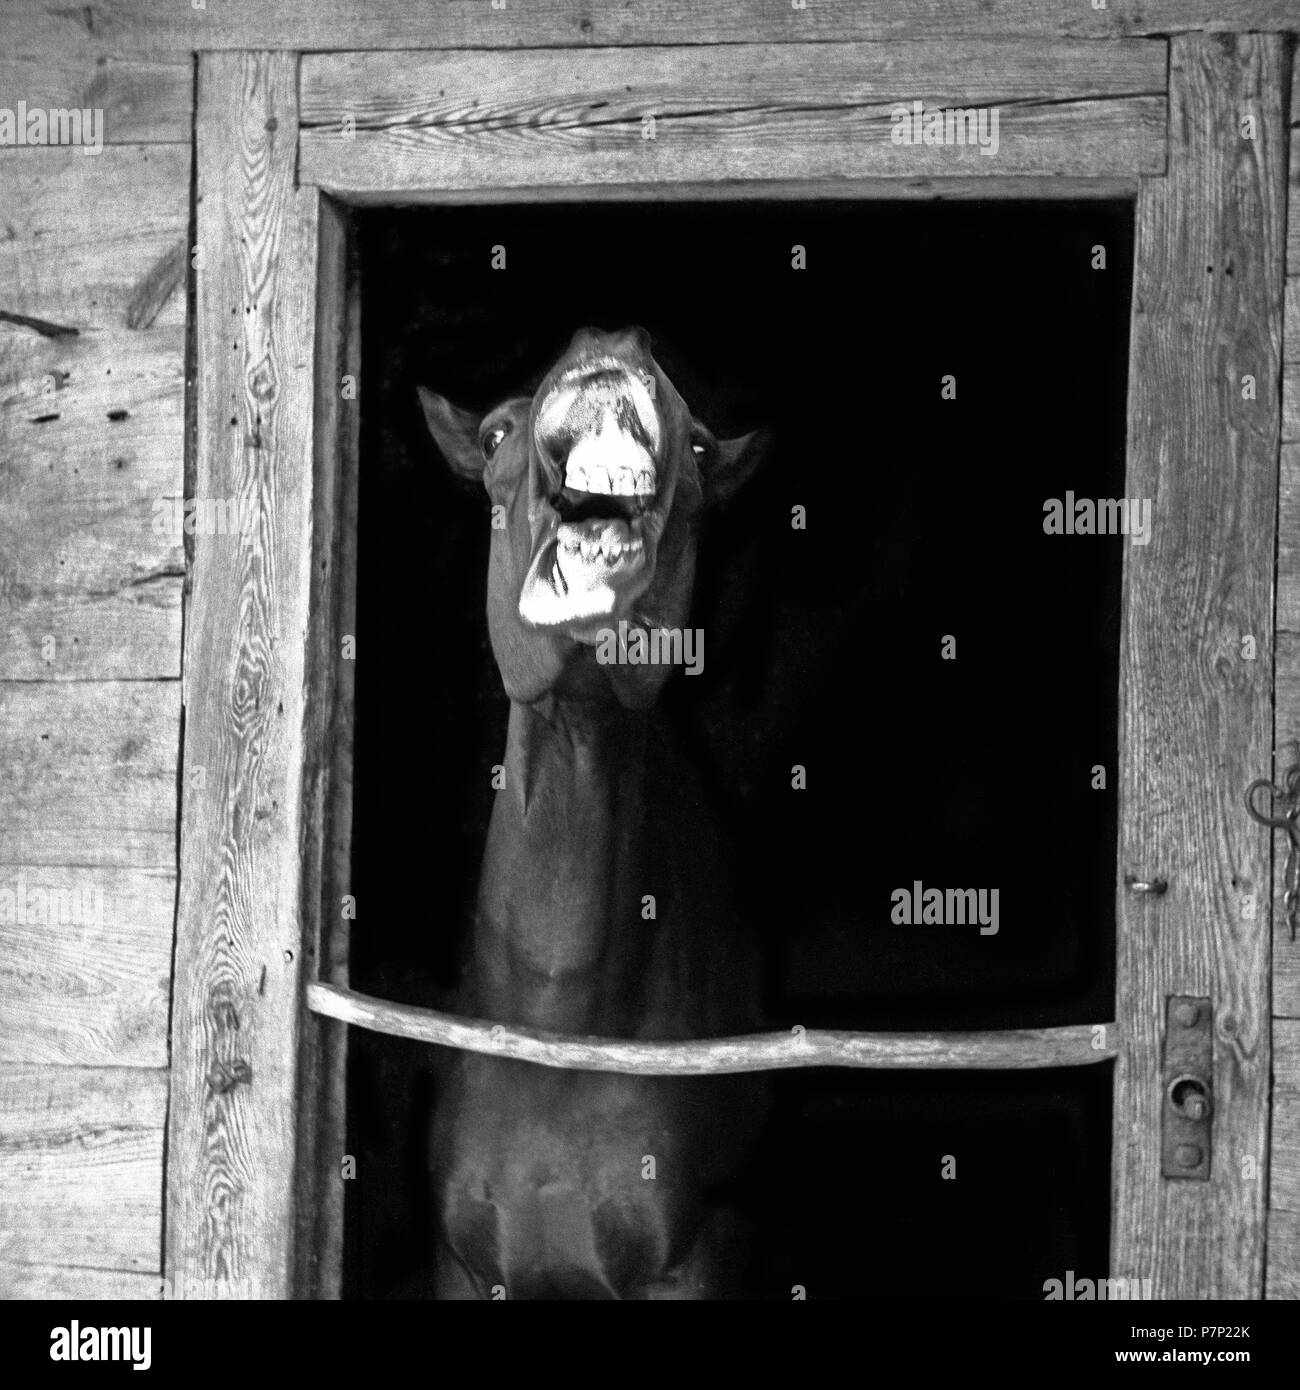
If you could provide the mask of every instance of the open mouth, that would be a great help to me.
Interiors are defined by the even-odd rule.
[[[655,514],[660,475],[656,462],[661,430],[652,397],[653,381],[613,360],[585,364],[561,375],[537,410],[534,437],[539,468],[534,487],[547,501],[535,511],[535,547],[520,599],[520,615],[534,627],[569,627],[611,617],[649,584],[652,555],[646,524]]]

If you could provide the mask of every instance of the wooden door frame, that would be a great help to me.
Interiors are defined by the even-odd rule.
[[[1285,180],[1285,37],[1199,34],[1166,39],[968,41],[617,49],[317,54],[232,51],[200,54],[196,131],[198,218],[195,496],[255,498],[257,527],[231,545],[196,536],[185,627],[183,784],[164,1271],[180,1291],[337,1297],[341,1246],[344,1023],[323,1017],[320,998],[347,985],[339,895],[348,888],[351,669],[340,640],[354,631],[357,412],[340,393],[343,377],[359,375],[358,301],[348,273],[348,204],[754,197],[933,198],[1136,197],[1137,231],[1128,415],[1128,493],[1155,500],[1153,543],[1125,549],[1116,1015],[1102,1055],[1116,1055],[1111,1274],[1152,1280],[1157,1297],[1259,1297],[1262,1292],[1268,1123],[1270,844],[1242,815],[1240,789],[1269,770]],[[1208,995],[1215,1007],[1215,1163],[1208,1183],[1159,1176],[1163,1001],[1175,993]],[[891,103],[914,98],[949,108],[1005,102],[1002,163],[965,148],[896,145],[886,137]],[[1170,884],[1162,898],[1135,897],[1125,881],[1160,876]],[[1055,1038],[1028,1065],[1060,1064]],[[1245,635],[1258,637],[1256,660],[1240,658]]]
[[[254,498],[256,526],[241,537],[196,536],[186,611],[180,859],[167,1157],[165,1275],[183,1296],[337,1296],[341,1260],[344,1027],[304,1010],[304,981],[347,979],[340,897],[346,890],[350,824],[352,661],[342,659],[342,637],[354,634],[357,414],[342,396],[344,377],[359,373],[359,312],[348,277],[347,210],[297,182],[297,54],[203,54],[196,125],[197,211],[194,496]]]
[[[1126,547],[1121,655],[1121,805],[1117,923],[1117,1015],[1122,1037],[1115,1078],[1111,1260],[1115,1271],[1151,1278],[1158,1297],[1258,1298],[1263,1296],[1271,1067],[1272,846],[1267,835],[1244,815],[1242,794],[1253,778],[1272,774],[1274,616],[1286,194],[1285,43],[1256,35],[1204,35],[1171,42],[1168,172],[1162,179],[1143,179],[1139,191],[1129,378],[1127,483],[1128,494],[1155,498],[1154,540],[1147,547]],[[1162,1178],[1160,1146],[1165,1008],[1170,996],[1208,997],[1213,1011],[1213,1156],[1209,1182]],[[1125,890],[1132,881],[1166,880],[1169,891],[1155,896]]]

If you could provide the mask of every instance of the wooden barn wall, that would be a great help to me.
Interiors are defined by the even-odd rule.
[[[1294,0],[1111,0],[1104,11],[1070,0],[812,0],[803,11],[779,0],[661,0],[605,5],[578,0],[412,5],[406,0],[217,0],[198,10],[180,0],[0,0],[0,105],[102,107],[106,149],[96,157],[61,148],[0,149],[0,770],[0,892],[76,894],[94,920],[50,926],[35,908],[0,929],[0,1296],[161,1296],[163,1186],[177,853],[183,546],[152,528],[155,500],[184,495],[186,422],[186,312],[190,248],[194,54],[203,50],[565,47],[1004,38],[1102,40],[1202,30],[1279,31],[1298,28]],[[1278,744],[1300,734],[1300,115],[1293,86],[1283,386],[1283,429],[1276,659]],[[1275,1091],[1268,1239],[1269,1296],[1300,1297],[1300,953],[1279,920],[1275,934]]]
[[[1276,642],[1275,742],[1278,774],[1286,772],[1297,750],[1286,745],[1300,739],[1300,94],[1294,65],[1291,82],[1289,176],[1284,317]],[[1282,911],[1274,910],[1274,1078],[1267,1261],[1267,1291],[1269,1298],[1300,1299],[1300,940],[1293,942]],[[1281,906],[1284,890],[1285,847],[1279,836],[1275,856],[1274,902]]]
[[[78,1296],[152,1298],[161,1294],[162,1205],[171,967],[176,888],[183,549],[173,536],[154,530],[154,502],[183,495],[193,60],[183,52],[152,60],[94,47],[66,52],[40,35],[40,13],[8,4],[0,12],[0,106],[103,108],[105,147],[97,156],[59,147],[0,149],[0,760],[5,794],[0,803],[0,929],[0,1297]]]
[[[51,54],[136,57],[228,49],[338,50],[412,48],[511,48],[749,42],[951,40],[980,37],[1108,39],[1198,31],[1277,31],[1297,28],[1294,0],[1109,0],[1103,10],[1077,0],[837,0],[811,0],[797,11],[790,0],[508,0],[498,9],[480,0],[273,0],[208,0],[201,10],[170,0],[100,0],[74,6],[61,0],[0,0],[0,51],[8,33]]]

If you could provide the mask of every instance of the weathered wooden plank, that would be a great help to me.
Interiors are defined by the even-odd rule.
[[[6,862],[13,864],[173,869],[176,862],[177,767],[180,719],[180,682],[153,682],[0,682],[0,766],[5,769],[4,796],[0,798],[0,842]]]
[[[193,63],[180,53],[171,61],[133,57],[88,56],[53,47],[40,54],[19,55],[0,42],[0,92],[11,109],[24,100],[28,109],[77,109],[103,112],[99,128],[104,146],[141,143],[190,142],[192,125]],[[0,150],[0,157],[31,152],[25,148]]]
[[[69,148],[6,152],[0,171],[6,195],[0,213],[0,569],[0,674],[7,678],[122,678],[176,675],[179,668],[181,553],[178,543],[152,529],[154,499],[177,496],[181,487],[184,378],[184,276],[188,235],[190,154],[184,146],[128,146],[90,157]]]
[[[163,1127],[167,1095],[167,1073],[162,1070],[17,1066],[0,1066],[0,1232],[0,1260],[18,1264],[68,1265],[158,1272],[161,1249]]]
[[[156,523],[162,518],[155,503],[180,496],[183,470],[184,334],[181,327],[91,332],[54,338],[0,323],[0,675],[7,679],[125,679],[179,675],[184,556],[180,535]]]
[[[752,200],[757,194],[767,201],[838,200],[873,201],[947,201],[1005,199],[1067,199],[1122,200],[1136,198],[1138,176],[1111,178],[1039,178],[1028,188],[1026,178],[1012,175],[977,178],[916,176],[869,178],[764,180],[759,186],[751,181],[721,182],[716,180],[657,183],[649,193],[645,184],[602,183],[581,188],[582,199],[606,202],[645,202],[649,196],[654,202]],[[572,185],[452,188],[412,185],[401,192],[402,204],[441,206],[567,202],[575,197]],[[384,186],[368,190],[347,190],[346,202],[363,206],[392,203],[392,195]]]
[[[1287,758],[1289,744],[1300,740],[1300,633],[1294,630],[1279,630],[1276,636],[1276,715],[1275,732],[1280,758]],[[1298,446],[1284,446],[1284,455]],[[1283,766],[1279,770],[1284,774],[1287,768]],[[1294,505],[1293,499],[1288,497],[1289,504]],[[1288,1011],[1275,1010],[1281,1014]]]
[[[1300,1300],[1300,1213],[1271,1210],[1268,1214],[1267,1281],[1267,1299]]]
[[[579,127],[593,134],[599,126],[631,122],[639,139],[646,114],[664,122],[701,112],[764,108],[794,114],[809,107],[866,107],[882,118],[897,104],[1008,106],[1019,103],[1083,101],[1166,93],[1167,43],[1133,39],[1102,45],[1060,40],[1003,40],[938,43],[741,45],[712,50],[670,46],[625,50],[595,47],[576,60],[572,52],[372,52],[305,55],[300,68],[301,126],[366,129],[406,126]]]
[[[1075,1025],[1054,1028],[958,1033],[877,1033],[817,1029],[675,1042],[646,1042],[567,1036],[539,1029],[501,1025],[379,999],[327,984],[315,983],[307,986],[308,1006],[317,1013],[390,1036],[553,1067],[643,1075],[709,1075],[828,1066],[892,1069],[1018,1070],[1087,1065],[1108,1061],[1117,1054],[1115,1024]]]
[[[1279,1019],[1274,1021],[1274,1106],[1272,1123],[1269,1204],[1271,1208],[1300,1214],[1300,1019]]]
[[[159,1274],[122,1270],[110,1270],[43,1264],[16,1264],[0,1261],[0,1300],[47,1300],[51,1301],[112,1300],[160,1300],[163,1296],[163,1280]]]
[[[1278,633],[1300,633],[1300,442],[1281,444],[1280,461],[1278,531],[1278,568],[1276,622]],[[1291,737],[1300,737],[1300,706],[1293,711],[1297,727]],[[1278,665],[1282,666],[1282,654],[1279,646]]]
[[[37,865],[0,866],[0,1062],[54,1063],[75,1065],[161,1067],[168,1065],[167,1033],[175,875],[167,870],[76,869]]]
[[[1152,543],[1126,553],[1121,680],[1121,821],[1117,918],[1117,993],[1121,1046],[1116,1066],[1111,1267],[1152,1277],[1157,1297],[1252,1298],[1262,1294],[1263,1183],[1241,1180],[1243,1155],[1265,1164],[1270,1056],[1268,917],[1243,913],[1240,896],[1269,884],[1270,850],[1266,835],[1243,812],[1242,790],[1271,763],[1271,660],[1242,660],[1242,634],[1271,635],[1285,197],[1283,93],[1287,61],[1283,39],[1253,36],[1177,38],[1171,44],[1169,173],[1166,179],[1144,181],[1139,198],[1128,404],[1128,495],[1155,499]],[[1173,993],[1211,997],[1214,1010],[1214,1153],[1209,1181],[1174,1181],[1160,1177],[1162,1045],[1166,998]],[[1128,877],[1169,881],[1163,897],[1126,893],[1121,883]],[[1259,115],[1256,140],[1241,139],[1239,117],[1245,109]],[[1248,373],[1259,382],[1256,400],[1243,400],[1239,382]]]
[[[1141,41],[1119,45],[988,43],[696,48],[596,49],[577,64],[567,52],[332,55],[303,59],[304,95],[319,126],[302,132],[301,179],[360,198],[387,192],[574,185],[892,177],[993,177],[1024,174],[1124,177],[1165,167],[1164,43]],[[985,145],[896,143],[896,109],[916,101],[924,108],[986,107]]]
[[[420,54],[398,53],[320,55],[302,60],[304,123],[302,180],[362,197],[386,190],[490,188],[568,184],[941,175],[977,177],[1030,173],[1121,176],[1164,169],[1165,43],[1144,40],[1106,45],[988,41],[963,44],[869,44],[593,49],[577,64],[566,52]],[[896,109],[914,102],[931,108],[988,107],[997,113],[997,144],[899,144],[893,138]]]
[[[1293,80],[1292,91],[1291,128],[1286,266],[1288,276],[1300,276],[1300,137],[1300,100]]]
[[[355,661],[340,658],[344,639],[356,633],[357,517],[359,483],[359,401],[344,397],[339,384],[361,371],[361,286],[349,269],[351,222],[346,208],[322,198],[318,266],[316,344],[314,536],[321,553],[313,566],[307,660],[308,703],[304,733],[304,801],[306,825],[321,831],[306,835],[302,849],[303,901],[307,908],[303,946],[305,977],[348,984],[348,928],[338,909],[344,895],[352,892],[351,867]],[[296,1297],[337,1299],[341,1294],[344,1207],[340,1165],[347,1145],[346,1100],[347,1026],[310,1013],[305,1017],[299,1089],[298,1211],[294,1286]]]
[[[666,35],[683,44],[842,40],[955,40],[980,36],[1113,38],[1203,30],[1276,31],[1296,28],[1294,0],[1111,0],[1103,10],[1074,0],[915,0],[903,7],[891,0],[811,0],[797,11],[788,0],[730,0],[704,5],[695,0],[644,0],[637,4],[592,3],[588,0],[510,0],[499,10],[484,2],[412,5],[406,0],[281,0],[212,0],[203,8],[145,0],[95,0],[81,7],[59,0],[0,0],[0,48],[23,52],[110,52],[124,56],[242,48],[282,49],[515,48],[662,43]]]
[[[133,300],[188,237],[191,155],[188,144],[122,146],[93,157],[68,147],[0,153],[0,312],[28,315],[80,330],[124,327]],[[162,326],[184,325],[184,293],[173,293],[155,321]]]
[[[1281,437],[1284,442],[1300,442],[1300,362],[1285,363],[1282,380],[1282,426]]]
[[[426,189],[570,188],[585,195],[596,184],[657,185],[681,180],[700,183],[724,180],[754,184],[790,178],[855,179],[876,177],[1015,176],[1113,178],[1160,171],[1164,161],[1165,104],[1163,98],[1139,97],[1051,106],[1029,104],[1003,110],[997,158],[983,158],[976,146],[899,146],[890,142],[890,119],[856,108],[791,113],[768,110],[686,116],[658,122],[656,139],[643,139],[640,126],[617,124],[580,127],[405,127],[359,132],[350,140],[319,128],[303,132],[302,181],[361,201],[383,193],[403,196]]]
[[[1274,906],[1272,1014],[1279,1017],[1300,1018],[1300,941],[1292,943],[1283,910],[1285,860],[1287,849],[1283,836],[1274,835],[1273,902]],[[1300,633],[1294,630],[1277,632],[1275,664],[1275,745],[1279,751],[1274,775],[1284,775],[1296,754],[1292,744],[1300,742]],[[1287,566],[1288,614],[1295,614],[1295,546],[1293,524],[1300,446],[1284,446],[1282,451],[1284,474],[1293,480],[1283,491],[1283,510],[1279,520],[1279,546],[1290,532]],[[1279,630],[1282,610],[1279,592]]]
[[[1287,364],[1300,363],[1300,275],[1291,274],[1286,279],[1284,293],[1284,360]],[[1290,229],[1290,218],[1287,223]]]
[[[197,276],[197,492],[202,496],[251,498],[257,507],[257,526],[233,538],[196,537],[184,667],[186,787],[182,820],[167,1205],[167,1270],[181,1279],[222,1277],[255,1280],[272,1297],[289,1295],[292,1283],[303,915],[299,857],[304,840],[304,724],[308,717],[305,655],[313,558],[313,419],[318,196],[296,187],[296,60],[293,55],[205,54],[200,58],[197,102],[198,234],[207,256]],[[191,774],[201,767],[205,785],[191,789]]]

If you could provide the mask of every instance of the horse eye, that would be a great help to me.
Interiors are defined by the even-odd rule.
[[[691,446],[693,451],[697,458],[704,459],[710,452],[710,448],[707,443],[700,441],[694,441]]]
[[[490,460],[506,437],[509,431],[507,426],[500,425],[486,433],[481,440],[481,449],[486,459]]]

